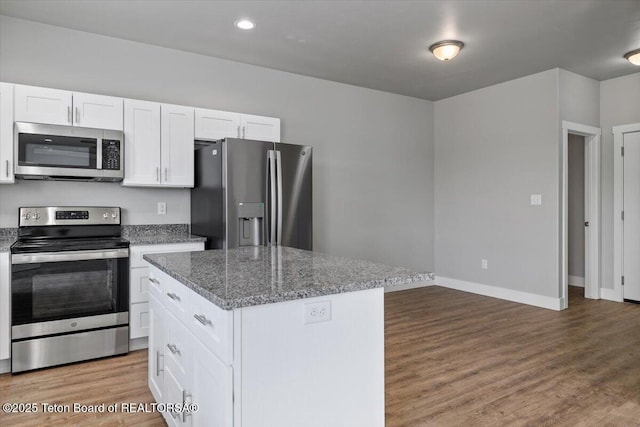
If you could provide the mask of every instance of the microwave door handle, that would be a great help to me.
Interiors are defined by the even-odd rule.
[[[277,242],[276,215],[276,200],[277,196],[276,191],[276,179],[275,158],[275,154],[274,150],[268,150],[269,172],[269,182],[270,198],[269,202],[270,212],[270,216],[269,221],[270,225],[269,244],[274,246]]]
[[[277,244],[280,245],[282,244],[283,218],[283,198],[282,189],[283,185],[282,180],[282,165],[281,152],[276,150],[276,162],[277,184],[277,204],[278,202],[277,211]]]
[[[101,170],[103,165],[102,159],[103,145],[103,140],[101,139],[97,139],[96,150],[96,169]]]

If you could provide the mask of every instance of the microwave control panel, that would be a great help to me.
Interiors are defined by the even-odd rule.
[[[121,159],[121,149],[119,140],[114,140],[102,139],[102,169],[107,170],[121,170],[121,165],[120,163]]]

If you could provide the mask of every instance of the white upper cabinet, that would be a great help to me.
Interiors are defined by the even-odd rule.
[[[0,83],[0,183],[14,183],[13,162],[13,134],[14,112],[14,85],[7,83]]]
[[[244,114],[224,111],[204,109],[196,109],[195,114],[195,139],[218,140],[224,138],[238,138],[251,139],[276,142],[280,142],[280,119],[269,117]]]
[[[161,153],[162,183],[167,186],[194,187],[194,108],[174,105],[161,104]]]
[[[241,137],[246,139],[250,139],[275,142],[280,142],[280,119],[276,118],[252,115],[245,114],[241,114],[241,122],[240,124],[242,132]]]
[[[15,121],[60,125],[69,125],[93,128],[119,130],[123,130],[123,100],[120,98],[54,89],[20,85],[15,86]]]
[[[151,102],[126,99],[124,103],[124,138],[125,156],[124,160],[125,170],[123,185],[160,185],[160,104]]]
[[[73,125],[92,128],[119,130],[123,130],[123,99],[115,97],[74,92],[73,97],[74,114],[73,115]]]
[[[195,109],[195,135],[196,139],[218,140],[225,138],[240,138],[240,114],[231,112],[215,110],[201,109]]]
[[[174,105],[127,99],[124,103],[125,155],[125,175],[122,185],[130,186],[193,187],[194,181],[193,175],[194,165],[194,108]]]
[[[57,125],[73,125],[72,110],[72,92],[62,90],[20,85],[15,85],[15,121],[50,124]]]

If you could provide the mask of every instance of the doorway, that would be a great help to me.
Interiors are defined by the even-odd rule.
[[[585,229],[588,225],[585,220],[585,136],[569,133],[568,138],[568,209],[567,213],[568,217],[568,286],[581,288],[580,292],[576,289],[571,289],[567,296],[570,298],[579,294],[584,297],[585,275]]]
[[[575,263],[572,260],[572,272],[583,271],[584,276],[572,275],[572,279],[583,277],[585,298],[600,299],[600,137],[601,133],[600,129],[585,125],[563,121],[562,126],[563,135],[562,142],[562,159],[561,166],[562,192],[560,247],[561,258],[560,285],[561,309],[567,308],[569,303],[568,298],[569,274],[570,219],[568,215],[573,215],[571,223],[573,227],[572,237],[580,234],[578,224],[582,223],[583,233],[583,239],[575,239],[571,242]],[[572,204],[583,204],[583,211],[570,211],[569,177],[570,167],[570,156],[569,147],[570,139],[575,144],[582,144],[575,152],[583,148],[583,155],[582,159],[584,167],[582,171],[577,170],[584,175],[583,186],[583,201],[578,197],[576,201],[572,194]],[[584,249],[580,245],[582,240]]]
[[[634,302],[640,303],[640,266],[638,262],[640,255],[640,123],[629,125],[613,127],[614,139],[614,277],[613,279],[615,300]]]

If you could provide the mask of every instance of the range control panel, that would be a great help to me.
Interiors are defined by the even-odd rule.
[[[120,207],[24,207],[19,209],[19,226],[42,226],[65,225],[120,225]]]

